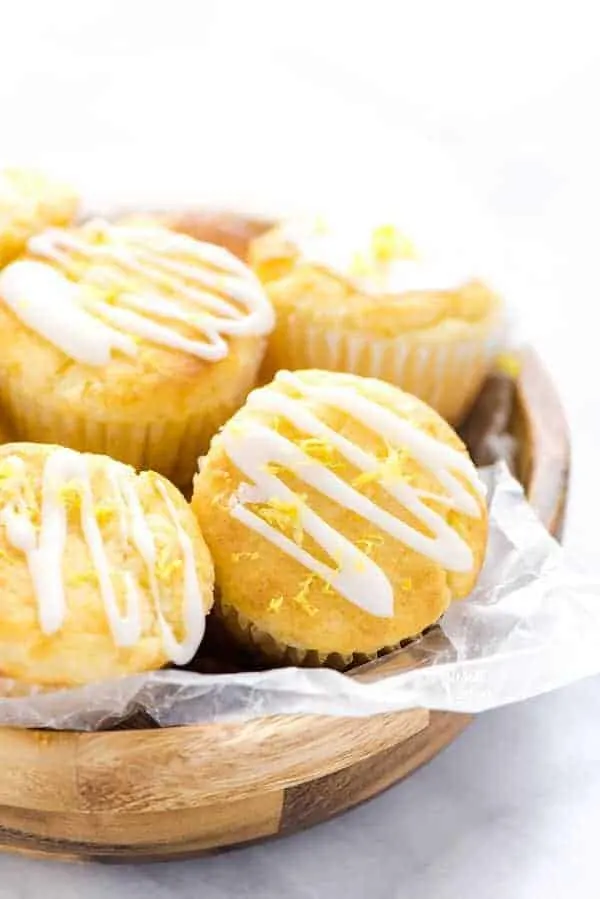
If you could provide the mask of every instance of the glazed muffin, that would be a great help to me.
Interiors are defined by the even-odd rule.
[[[77,211],[78,199],[74,191],[68,186],[53,180],[38,172],[21,169],[7,169],[0,172],[0,267],[18,256],[24,249],[28,238],[50,226],[67,225],[72,221]]]
[[[358,228],[333,224],[319,220],[283,224],[252,241],[248,257],[274,304],[277,320],[265,360],[264,377],[269,380],[279,368],[299,369],[313,367],[380,378],[403,388],[430,404],[451,423],[460,423],[473,402],[503,341],[504,315],[501,300],[482,282],[466,274],[457,261],[425,258],[397,228],[388,225]]]
[[[219,615],[236,638],[259,649],[265,657],[293,664],[347,666],[417,635],[440,618],[452,600],[466,596],[474,586],[484,558],[487,536],[487,515],[483,488],[465,447],[449,425],[423,402],[379,380],[313,370],[293,373],[281,371],[270,385],[252,392],[245,405],[215,438],[195,480],[192,504],[215,563]]]
[[[98,220],[72,230],[51,229],[29,240],[27,254],[0,272],[0,404],[18,439],[62,444],[78,450],[105,453],[141,469],[155,469],[179,484],[191,481],[198,455],[206,450],[210,437],[241,404],[254,382],[265,350],[265,336],[273,324],[273,310],[253,272],[225,249],[159,228],[114,226]]]
[[[0,676],[44,687],[69,686],[159,668],[170,662],[184,664],[192,658],[202,640],[206,614],[213,603],[213,569],[211,558],[190,507],[172,484],[152,472],[137,473],[131,468],[106,457],[84,454],[56,446],[15,443],[0,447]]]

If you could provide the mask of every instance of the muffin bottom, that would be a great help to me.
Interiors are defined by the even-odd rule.
[[[217,598],[212,612],[220,618],[228,632],[237,643],[258,654],[272,666],[316,667],[326,667],[344,671],[374,660],[412,643],[420,638],[423,632],[402,639],[393,645],[385,646],[371,652],[356,652],[350,653],[324,652],[316,649],[288,645],[278,641],[270,634],[263,630],[237,609]]]
[[[36,399],[23,392],[15,380],[8,378],[0,388],[0,401],[10,423],[11,439],[62,445],[79,451],[108,455],[137,469],[157,471],[179,486],[188,486],[197,468],[198,457],[206,452],[211,439],[218,429],[241,405],[251,385],[236,397],[228,396],[225,401],[212,396],[210,409],[199,411],[197,415],[179,419],[162,418],[158,415],[153,422],[114,419],[110,421],[94,419],[52,404],[48,399]]]

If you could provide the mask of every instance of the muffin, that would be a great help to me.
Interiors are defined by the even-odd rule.
[[[29,240],[27,253],[0,272],[0,404],[18,439],[61,444],[82,451],[105,453],[140,469],[155,469],[181,485],[191,480],[198,455],[206,450],[211,436],[242,403],[255,382],[273,320],[272,307],[253,272],[225,249],[156,227],[126,227],[96,221],[72,230],[51,229]]]
[[[380,378],[411,392],[434,407],[446,419],[455,425],[464,418],[491,366],[503,339],[504,315],[501,301],[485,284],[467,274],[457,261],[419,254],[407,237],[393,226],[363,227],[341,226],[318,220],[284,224],[255,239],[249,247],[249,261],[265,286],[276,311],[277,325],[271,337],[263,371],[267,380],[280,368],[319,368]]]
[[[465,447],[449,425],[422,401],[378,380],[314,370],[298,372],[280,371],[270,385],[252,392],[245,405],[214,439],[195,479],[192,504],[215,563],[218,612],[233,636],[275,661],[304,665],[328,665],[345,668],[417,635],[440,618],[452,600],[466,596],[474,586],[484,558],[487,536],[487,515],[483,488]]]
[[[36,233],[50,226],[67,225],[72,221],[77,211],[78,199],[74,191],[69,187],[53,180],[38,172],[20,169],[7,169],[0,172],[0,267],[18,256],[24,249],[29,238]]]
[[[0,448],[0,676],[44,687],[73,686],[112,677],[160,668],[169,662],[184,664],[193,657],[204,635],[205,616],[212,604],[214,566],[190,506],[171,483],[150,471],[137,474],[133,469],[104,456],[88,455],[57,446],[13,443]]]

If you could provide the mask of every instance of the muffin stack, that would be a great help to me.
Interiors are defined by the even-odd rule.
[[[206,615],[212,607],[234,640],[270,664],[352,666],[417,635],[440,618],[450,602],[470,592],[483,562],[487,533],[487,510],[475,468],[451,425],[461,421],[490,369],[503,332],[502,303],[483,283],[422,259],[402,232],[388,225],[338,229],[320,220],[281,225],[251,241],[245,263],[226,248],[178,231],[176,221],[147,217],[113,223],[95,220],[74,224],[74,193],[39,176],[10,173],[0,180],[0,417],[8,442],[0,450],[0,674],[48,689],[189,662],[201,643]]]

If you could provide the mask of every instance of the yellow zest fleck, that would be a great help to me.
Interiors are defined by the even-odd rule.
[[[413,587],[413,583],[412,578],[408,577],[400,579],[399,585],[401,590],[410,591]]]
[[[274,462],[269,462],[262,466],[262,470],[266,473],[274,476],[278,476],[282,472],[286,470],[284,466]]]
[[[522,367],[522,360],[514,353],[505,352],[500,354],[496,359],[496,367],[499,372],[506,375],[515,380],[520,374]]]
[[[95,509],[95,515],[98,525],[101,526],[109,522],[115,515],[115,508],[111,504],[106,503],[102,504],[98,504]]]
[[[274,612],[276,613],[280,611],[284,601],[284,597],[281,595],[271,598],[268,605],[268,611]]]
[[[168,582],[172,580],[174,574],[182,568],[182,559],[170,558],[169,547],[163,547],[159,552],[156,564],[156,575],[159,580],[163,582]]]
[[[259,556],[258,552],[235,552],[231,554],[231,558],[233,562],[237,562],[245,560],[258,560]]]
[[[293,597],[293,601],[298,605],[311,617],[318,613],[318,609],[309,602],[308,595],[315,580],[315,575],[311,575],[301,583],[299,592]]]
[[[76,480],[72,480],[60,487],[58,493],[59,497],[68,512],[79,509],[81,502],[81,497],[82,485],[81,481]]]
[[[312,458],[322,463],[327,467],[332,469],[340,466],[332,461],[335,454],[335,447],[328,441],[323,438],[311,437],[299,441],[298,446],[303,452]]]
[[[371,240],[371,252],[374,259],[377,263],[387,263],[395,259],[414,259],[416,255],[414,247],[410,240],[392,225],[388,224],[379,226],[373,230]]]
[[[401,481],[407,483],[411,483],[412,478],[404,473],[404,468],[409,456],[405,449],[399,450],[389,445],[387,446],[387,456],[382,460],[376,468],[368,472],[364,472],[352,481],[352,486],[359,487],[378,481],[386,481],[390,483]]]
[[[120,290],[113,288],[105,291],[104,290],[103,301],[110,305],[115,305],[119,296]]]
[[[356,541],[356,545],[361,548],[362,548],[366,555],[370,555],[375,547],[383,545],[383,538],[377,535],[373,535],[373,537],[369,538],[361,539]]]
[[[84,585],[96,585],[98,581],[98,577],[96,572],[91,569],[86,571],[75,574],[71,576],[67,579],[67,586],[72,587],[76,587]]]
[[[298,496],[294,501],[285,501],[275,497],[271,498],[267,503],[260,505],[257,511],[260,517],[269,524],[284,532],[289,531],[296,543],[301,544],[303,539],[302,515],[301,508],[305,497]]]
[[[10,460],[6,459],[0,462],[0,480],[4,480],[12,477],[15,473],[15,469]]]
[[[361,487],[381,479],[381,474],[380,465],[378,467],[369,472],[365,472],[353,479],[352,484],[353,487]]]

